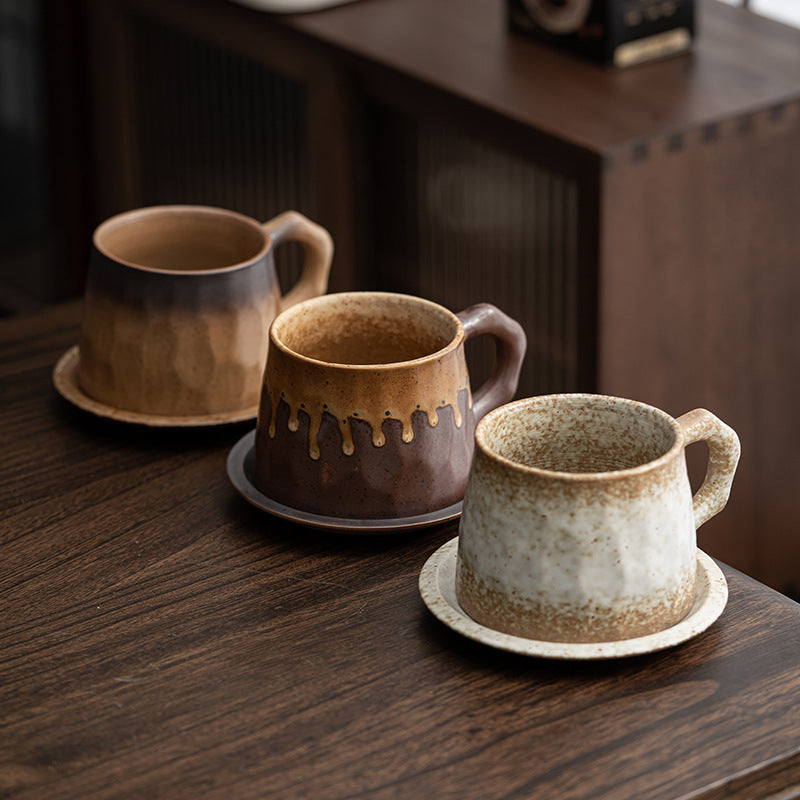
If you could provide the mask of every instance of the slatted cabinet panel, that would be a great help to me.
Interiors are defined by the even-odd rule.
[[[307,153],[307,91],[303,85],[258,63],[153,20],[135,16],[130,32],[134,83],[133,96],[137,135],[133,142],[138,168],[136,194],[140,205],[190,202],[231,208],[263,221],[289,208],[307,211],[310,205],[310,182]],[[301,259],[299,246],[281,247],[276,256],[283,284],[287,286],[298,276]]]
[[[577,389],[582,385],[579,371],[578,218],[578,182],[543,165],[508,152],[453,127],[415,119],[380,106],[371,107],[372,183],[369,193],[374,202],[371,251],[377,285],[394,290],[420,294],[457,310],[482,301],[491,302],[523,324],[528,337],[528,350],[519,388],[519,396]],[[474,383],[487,376],[493,359],[490,342],[477,342],[468,349]]]

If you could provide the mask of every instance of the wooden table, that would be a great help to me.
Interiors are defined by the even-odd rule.
[[[671,651],[632,659],[597,663],[551,662],[504,654],[460,638],[429,615],[417,592],[417,576],[428,555],[457,532],[453,524],[408,535],[375,538],[329,535],[278,522],[244,503],[227,482],[226,454],[249,426],[186,431],[151,430],[103,421],[71,407],[51,387],[51,370],[58,356],[76,341],[79,308],[71,305],[0,323],[0,423],[2,430],[0,517],[0,796],[7,798],[560,798],[784,798],[800,795],[800,606],[726,566],[731,598],[723,616],[705,634]]]

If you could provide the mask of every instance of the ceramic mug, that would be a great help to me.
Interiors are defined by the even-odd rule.
[[[456,314],[429,300],[401,294],[377,292],[356,292],[328,295],[301,303],[279,315],[272,325],[254,449],[254,481],[258,489],[273,500],[298,510],[335,518],[399,520],[449,507],[462,499],[472,454],[475,422],[489,410],[509,400],[515,392],[527,342],[521,326],[493,306],[483,303]],[[464,342],[482,333],[495,337],[497,352],[493,374],[472,396],[464,353]]]
[[[659,409],[636,401],[599,395],[563,394],[524,399],[492,411],[477,426],[475,452],[460,525],[456,569],[456,594],[466,614],[490,628],[533,639],[564,642],[616,641],[649,634],[671,627],[688,613],[695,600],[697,560],[696,529],[725,506],[739,457],[739,440],[734,431],[706,410],[697,409],[675,419]],[[687,474],[684,447],[701,439],[709,445],[709,462],[704,482],[693,498]]]
[[[151,415],[180,416],[223,414],[257,407],[267,350],[269,325],[280,310],[325,292],[333,253],[332,237],[322,228],[295,211],[287,211],[264,224],[232,211],[203,206],[157,206],[123,213],[102,223],[95,231],[85,294],[78,374],[79,386],[88,396],[114,408]],[[273,256],[275,246],[288,241],[301,242],[306,258],[301,278],[290,292],[281,297]]]

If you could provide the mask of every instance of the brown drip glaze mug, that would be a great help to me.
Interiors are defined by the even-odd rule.
[[[515,392],[526,347],[525,335],[520,325],[490,304],[479,304],[457,314],[429,300],[401,294],[377,292],[354,292],[328,295],[301,303],[277,316],[270,330],[270,345],[256,431],[254,458],[254,483],[268,498],[295,509],[336,518],[362,519],[401,519],[444,509],[462,500],[473,450],[475,423],[488,411],[511,399]],[[493,375],[472,395],[464,352],[464,341],[481,334],[494,336],[497,347]]]
[[[334,248],[329,233],[297,212],[288,211],[263,224],[233,211],[203,206],[158,206],[129,211],[106,220],[95,231],[85,294],[78,374],[79,385],[87,396],[118,409],[152,415],[185,416],[219,414],[257,408],[268,344],[268,326],[282,309],[325,292]],[[303,244],[305,260],[302,276],[293,289],[282,297],[274,265],[274,247],[290,240]]]

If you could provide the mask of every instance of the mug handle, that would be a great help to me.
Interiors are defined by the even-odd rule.
[[[699,528],[705,522],[721,511],[727,503],[740,454],[740,441],[735,431],[707,410],[700,408],[688,412],[676,420],[684,435],[684,444],[688,445],[698,441],[706,441],[709,449],[709,458],[706,474],[701,486],[693,498],[693,505],[695,528]]]
[[[279,307],[282,311],[301,301],[322,295],[326,292],[334,248],[331,236],[325,229],[298,212],[291,210],[282,213],[261,225],[270,237],[274,246],[290,241],[296,241],[302,244],[304,252],[304,264],[301,277],[293,288],[281,297]]]
[[[496,356],[492,373],[488,380],[473,393],[473,411],[476,423],[491,410],[511,400],[516,391],[523,360],[527,345],[526,335],[521,325],[494,306],[487,303],[479,303],[456,314],[464,327],[465,341],[482,334],[489,334],[495,338],[497,346]]]

